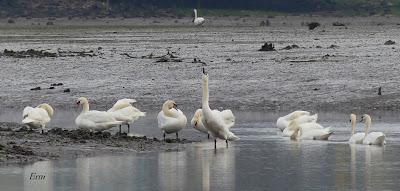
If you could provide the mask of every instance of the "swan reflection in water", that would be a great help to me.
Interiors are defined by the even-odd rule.
[[[51,161],[42,161],[40,162],[36,162],[31,165],[29,165],[25,166],[23,170],[24,172],[24,190],[31,191],[31,190],[52,191],[53,189],[53,177],[54,179],[53,170],[53,162]]]
[[[165,152],[159,153],[158,169],[160,184],[160,189],[168,191],[177,190],[201,190],[205,191],[214,190],[234,190],[235,186],[235,151],[234,147],[224,148],[218,148],[217,151],[210,147],[209,142],[204,142],[200,143],[196,143],[196,145],[188,149],[193,151],[182,152],[178,151]]]

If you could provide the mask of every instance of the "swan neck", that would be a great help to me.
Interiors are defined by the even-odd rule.
[[[195,9],[194,11],[195,19],[197,19],[197,10]]]
[[[356,125],[353,121],[352,123],[352,130],[351,135],[354,135],[355,133],[355,127]]]
[[[365,136],[367,136],[368,135],[371,123],[372,122],[366,121],[365,126],[366,124],[365,132]]]
[[[209,103],[209,92],[208,83],[208,79],[204,79],[203,81],[203,85],[202,89],[203,93],[202,98],[202,109],[205,110],[210,110]]]
[[[82,109],[83,107],[82,112],[82,113],[90,111],[89,110],[89,103],[88,102],[84,102],[82,105]]]

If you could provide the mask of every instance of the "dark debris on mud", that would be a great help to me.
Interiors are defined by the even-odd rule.
[[[53,128],[43,134],[28,128],[18,123],[0,122],[0,163],[22,163],[33,162],[43,160],[52,160],[73,158],[80,157],[102,155],[125,154],[130,152],[145,151],[153,151],[170,149],[186,143],[190,143],[190,141],[183,139],[174,139],[160,140],[156,138],[151,138],[144,136],[140,137],[130,136],[125,133],[117,134],[113,135],[109,132],[93,132],[83,129],[78,129],[68,130],[60,128]]]
[[[39,50],[31,49],[18,51],[5,49],[1,54],[0,52],[0,56],[4,56],[16,58],[39,58],[54,57],[52,58],[59,57],[73,57],[77,56],[82,57],[92,57],[97,56],[93,50],[85,51],[63,51],[60,49],[56,52],[52,52],[45,50]]]

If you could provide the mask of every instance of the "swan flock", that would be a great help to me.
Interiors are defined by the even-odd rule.
[[[76,100],[77,106],[81,106],[82,110],[75,120],[75,123],[78,128],[85,129],[92,131],[102,131],[109,130],[115,127],[119,127],[119,133],[122,133],[122,125],[128,126],[127,133],[130,133],[130,125],[140,118],[146,116],[146,113],[141,111],[133,105],[138,102],[134,99],[123,98],[117,101],[111,108],[106,111],[90,110],[88,98],[81,97]],[[209,101],[210,94],[209,83],[209,76],[203,67],[202,82],[202,91],[201,108],[196,110],[191,120],[191,126],[196,130],[210,138],[210,134],[214,139],[214,147],[216,148],[218,139],[225,141],[228,147],[228,141],[240,140],[231,130],[235,123],[235,117],[232,111],[228,109],[223,110],[211,109]],[[318,114],[312,114],[308,111],[297,110],[278,118],[275,125],[283,137],[287,137],[293,140],[328,140],[333,133],[330,127],[324,127],[318,123]],[[158,126],[162,132],[165,140],[167,134],[176,134],[176,139],[179,140],[179,132],[185,128],[187,124],[187,118],[183,111],[179,110],[176,102],[172,100],[168,100],[163,103],[160,111],[157,116]],[[357,115],[350,114],[351,132],[348,142],[352,144],[377,145],[386,145],[386,137],[384,133],[380,132],[370,132],[372,121],[371,116],[367,114],[362,115],[360,122],[365,122],[365,132],[356,132]],[[46,126],[51,120],[55,110],[46,102],[35,107],[25,107],[23,111],[23,118],[22,123],[28,127],[35,129],[40,128],[43,134],[46,130]]]

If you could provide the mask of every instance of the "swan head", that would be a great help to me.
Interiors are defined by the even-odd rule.
[[[205,68],[203,68],[203,80],[204,82],[208,81],[208,74],[205,70]]]
[[[76,101],[76,103],[79,107],[79,105],[88,104],[88,102],[87,98],[83,97],[78,98]]]
[[[163,105],[163,108],[165,108],[169,110],[169,109],[173,109],[171,108],[177,109],[177,105],[175,101],[171,100],[167,100]]]
[[[38,108],[42,108],[42,109],[46,110],[49,116],[52,117],[54,113],[54,109],[48,104],[47,103],[43,103],[43,104],[38,105]]]
[[[371,120],[372,121],[370,116],[367,114],[363,114],[365,115],[362,115],[360,122],[365,122],[365,124],[371,124]]]

